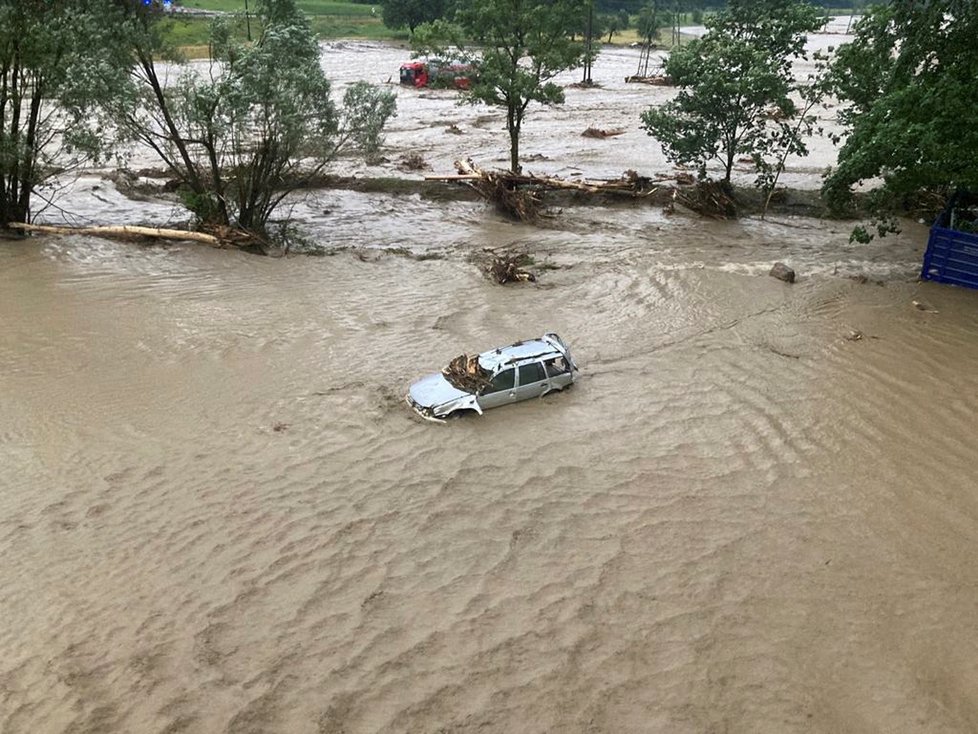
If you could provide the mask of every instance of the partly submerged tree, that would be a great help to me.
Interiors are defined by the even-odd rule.
[[[105,0],[0,0],[0,226],[30,220],[38,187],[54,175],[84,163],[107,150],[102,118],[98,115],[96,102],[117,91],[125,78],[125,58],[104,20],[109,6]]]
[[[587,0],[459,0],[455,25],[436,23],[417,29],[415,45],[417,51],[453,55],[477,65],[478,71],[467,94],[468,101],[485,103],[506,109],[506,123],[510,138],[510,165],[513,172],[520,172],[520,134],[527,109],[532,102],[550,105],[562,103],[564,99],[563,89],[551,80],[560,72],[577,67],[584,56],[583,44],[572,39],[571,34],[580,29],[587,10]],[[469,39],[479,45],[474,49],[462,40]]]
[[[707,34],[672,52],[665,69],[681,90],[675,98],[661,107],[651,108],[642,114],[642,124],[649,134],[658,139],[669,161],[697,167],[700,177],[705,179],[709,162],[720,162],[724,181],[728,183],[737,158],[748,155],[760,171],[759,185],[770,180],[769,173],[781,155],[807,153],[805,138],[812,128],[812,117],[799,121],[796,100],[800,87],[792,75],[792,59],[805,58],[805,36],[823,25],[821,11],[800,0],[730,0],[728,9],[707,19]]]
[[[822,190],[830,204],[841,209],[848,205],[854,185],[880,176],[883,182],[871,198],[871,206],[880,215],[901,207],[905,201],[923,191],[945,194],[957,187],[978,191],[978,126],[974,122],[978,103],[978,4],[969,0],[931,0],[927,2],[896,1],[873,7],[856,27],[854,40],[839,49],[832,71],[833,90],[844,104],[839,116],[845,131],[837,166],[828,177]]]
[[[395,111],[394,95],[361,82],[346,89],[342,110],[331,99],[331,86],[320,65],[320,49],[308,21],[294,0],[258,0],[256,6],[263,33],[252,46],[235,41],[224,19],[217,19],[211,27],[211,62],[204,68],[161,67],[156,60],[167,53],[157,9],[127,0],[117,0],[127,15],[127,31],[134,59],[130,95],[111,104],[115,119],[123,132],[154,151],[184,188],[184,202],[202,223],[261,232],[282,199],[322,172],[343,148],[354,147],[370,155],[380,146],[382,128]]]

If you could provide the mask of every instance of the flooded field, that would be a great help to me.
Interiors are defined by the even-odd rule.
[[[0,600],[0,732],[69,732],[966,732],[978,730],[978,595],[976,451],[978,296],[969,291],[915,282],[927,229],[907,222],[901,235],[867,246],[848,244],[849,224],[794,218],[716,222],[644,206],[568,209],[536,228],[505,222],[480,203],[434,203],[416,198],[315,191],[292,211],[310,236],[339,251],[330,257],[262,258],[190,245],[146,247],[69,236],[0,244]],[[478,350],[555,329],[573,349],[582,374],[571,391],[440,426],[418,420],[402,402],[409,383],[462,351]],[[588,140],[536,129],[529,145],[562,172],[580,155],[582,168],[620,173],[628,142]],[[166,221],[172,208],[118,198],[109,185],[82,181],[68,201],[105,219]],[[485,248],[529,253],[539,265],[538,283],[506,288],[489,283],[470,260]],[[503,142],[499,131],[450,136],[427,154],[447,166],[458,148],[484,138],[483,156]],[[397,150],[426,131],[406,105],[390,140]],[[548,114],[571,130],[611,124],[568,108]],[[765,275],[778,259],[795,266],[800,280],[791,287]],[[589,160],[573,145],[620,145]]]

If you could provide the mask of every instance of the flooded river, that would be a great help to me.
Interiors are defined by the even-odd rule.
[[[910,222],[900,236],[867,246],[848,245],[849,224],[785,218],[720,223],[649,207],[572,208],[537,228],[505,222],[480,203],[446,203],[345,192],[318,192],[297,204],[295,214],[313,236],[341,250],[329,257],[262,258],[196,246],[145,247],[83,238],[42,238],[0,246],[0,732],[69,732],[965,732],[978,730],[978,486],[975,478],[978,340],[976,293],[914,282],[927,230]],[[440,426],[418,420],[401,400],[410,382],[464,350],[473,351],[555,329],[573,349],[582,373],[573,390]],[[526,252],[545,265],[536,284],[506,288],[488,283],[469,259],[486,248]],[[765,275],[778,259],[800,272],[793,287]]]

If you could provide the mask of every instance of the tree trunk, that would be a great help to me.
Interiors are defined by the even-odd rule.
[[[507,128],[509,132],[511,144],[511,148],[510,152],[511,156],[511,172],[515,174],[521,173],[521,167],[519,163],[519,142],[521,121],[515,105],[511,103],[507,111]]]
[[[736,148],[736,144],[731,144],[728,148],[726,161],[725,164],[725,171],[724,182],[728,184],[730,183],[732,171],[735,162]]]
[[[593,0],[588,4],[588,12],[587,25],[585,33],[585,45],[584,66],[582,84],[590,84],[592,81],[591,75],[592,57],[593,33],[593,19],[594,5]]]

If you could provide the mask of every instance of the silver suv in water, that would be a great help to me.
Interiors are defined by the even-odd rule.
[[[473,356],[460,355],[439,373],[429,375],[413,383],[407,396],[408,402],[423,418],[437,420],[468,410],[481,414],[484,410],[544,395],[552,391],[564,389],[573,383],[576,366],[567,347],[556,333],[548,333],[537,339],[518,342]]]

